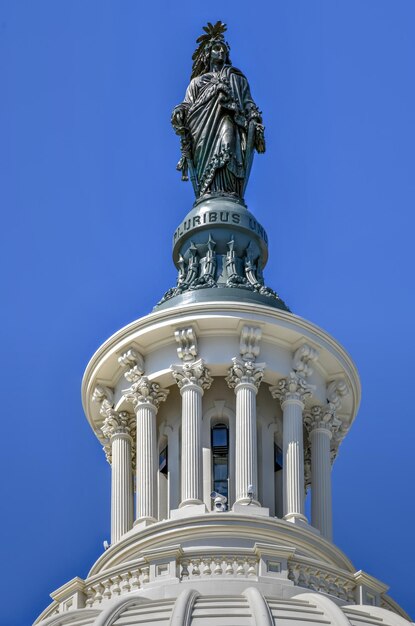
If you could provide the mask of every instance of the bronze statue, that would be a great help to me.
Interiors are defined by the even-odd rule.
[[[191,80],[182,103],[175,107],[172,114],[172,124],[176,132],[181,138],[181,146],[182,156],[176,168],[182,172],[182,180],[188,180],[190,174],[196,198],[207,195],[218,196],[228,195],[242,199],[247,184],[252,163],[254,150],[260,153],[265,152],[264,130],[261,114],[251,96],[248,81],[241,71],[232,66],[229,56],[230,48],[223,35],[226,30],[226,25],[219,21],[213,26],[210,22],[204,29],[205,33],[197,39],[198,47],[194,53]]]

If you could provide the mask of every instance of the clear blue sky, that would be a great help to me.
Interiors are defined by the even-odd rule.
[[[83,415],[80,398],[81,376],[91,355],[108,336],[127,323],[147,313],[176,278],[171,258],[171,235],[192,204],[192,191],[175,170],[180,148],[169,123],[171,108],[181,100],[189,78],[194,42],[207,20],[228,22],[233,63],[248,75],[254,97],[263,111],[268,143],[267,153],[255,161],[247,196],[249,207],[268,230],[271,257],[264,276],[295,312],[330,331],[350,352],[359,369],[364,390],[360,413],[342,447],[333,474],[335,540],[357,566],[391,585],[391,596],[415,616],[413,585],[414,537],[413,453],[415,432],[413,382],[415,139],[414,35],[415,7],[413,0],[304,0],[234,1],[209,10],[210,2],[140,2],[136,0],[2,0],[0,4],[0,200],[2,211],[1,255],[2,441],[0,460],[2,562],[0,587],[5,598],[0,619],[3,626],[27,626],[49,602],[48,594],[77,574],[83,577],[102,550],[102,540],[109,537],[110,473],[105,458]]]

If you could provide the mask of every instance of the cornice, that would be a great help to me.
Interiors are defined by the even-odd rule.
[[[151,551],[160,547],[206,539],[208,537],[235,539],[236,542],[250,540],[254,543],[272,543],[297,548],[301,554],[306,554],[312,559],[352,573],[356,571],[351,562],[335,545],[309,530],[280,519],[263,517],[256,519],[252,517],[229,512],[225,514],[210,514],[187,518],[162,521],[138,531],[132,530],[116,544],[103,553],[90,570],[88,578],[111,570],[138,558],[145,551]]]
[[[286,347],[287,339],[272,332],[272,325],[277,325],[293,333],[292,348],[298,346],[304,337],[312,346],[317,345],[320,351],[326,349],[339,364],[339,376],[345,372],[350,383],[353,401],[351,423],[356,415],[360,401],[361,391],[360,383],[355,364],[345,349],[330,335],[314,324],[294,314],[262,305],[227,302],[211,302],[186,305],[159,310],[132,322],[115,333],[96,351],[87,366],[82,383],[82,401],[85,412],[92,426],[89,415],[88,396],[91,390],[91,385],[98,376],[99,370],[103,363],[112,356],[118,358],[123,351],[132,344],[145,353],[145,346],[139,340],[150,331],[154,335],[151,342],[151,351],[163,345],[174,344],[174,333],[179,327],[189,325],[196,329],[199,339],[214,333],[221,334],[221,330],[203,329],[203,320],[222,318],[223,323],[232,321],[233,330],[225,329],[225,334],[237,334],[241,327],[248,322],[263,328],[262,341],[278,343]],[[318,368],[322,367],[317,363]]]

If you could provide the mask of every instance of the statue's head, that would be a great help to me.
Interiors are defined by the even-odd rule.
[[[205,34],[201,35],[197,40],[198,46],[192,57],[193,61],[192,73],[191,78],[194,78],[210,71],[211,62],[215,57],[215,60],[222,61],[225,65],[231,64],[230,57],[230,46],[225,40],[223,35],[226,30],[226,25],[219,21],[214,26],[210,23],[204,27]]]

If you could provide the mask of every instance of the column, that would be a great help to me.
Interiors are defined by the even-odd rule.
[[[160,403],[165,401],[169,392],[165,389],[161,389],[158,383],[150,382],[147,377],[141,376],[134,382],[130,388],[124,391],[124,399],[133,405],[136,417],[136,522],[154,522],[157,518],[157,482],[158,460],[156,426],[156,416]]]
[[[258,389],[263,377],[265,365],[256,363],[251,360],[244,361],[238,358],[232,358],[233,364],[226,379],[230,387],[234,389],[236,396],[236,425],[235,448],[235,504],[249,504],[260,506],[258,499],[258,487],[256,409],[256,397]]]
[[[304,512],[304,461],[303,438],[303,412],[305,399],[312,394],[310,387],[302,377],[292,370],[287,378],[280,380],[278,384],[270,389],[272,396],[280,400],[283,413],[283,514],[285,520],[295,522],[300,521],[307,522]]]
[[[101,430],[109,442],[105,447],[107,458],[112,467],[111,494],[111,544],[115,543],[127,532],[132,529],[134,512],[133,497],[132,452],[135,430],[135,418],[125,411],[106,410],[106,416]]]
[[[305,414],[304,421],[309,434],[311,446],[311,524],[320,531],[321,535],[331,541],[332,537],[332,504],[331,481],[331,442],[333,430],[337,427],[338,422],[332,412],[315,405],[311,410]]]
[[[181,444],[181,500],[179,508],[191,505],[203,504],[201,423],[202,419],[202,397],[205,389],[209,388],[213,380],[202,359],[197,361],[186,362],[182,365],[172,365],[172,374],[179,387],[182,398],[182,421]]]

